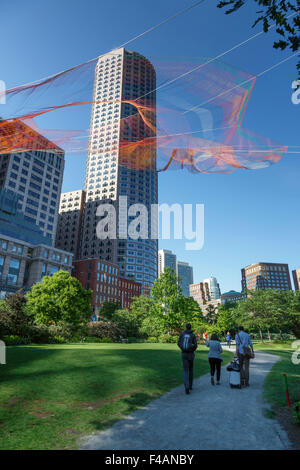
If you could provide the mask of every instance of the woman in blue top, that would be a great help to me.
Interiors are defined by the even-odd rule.
[[[220,385],[221,368],[221,364],[223,360],[221,355],[223,351],[219,340],[217,334],[212,334],[211,339],[206,341],[206,346],[209,347],[209,354],[208,356],[210,365],[211,373],[211,384],[215,386],[214,378],[215,372],[216,370],[217,380],[217,385]]]

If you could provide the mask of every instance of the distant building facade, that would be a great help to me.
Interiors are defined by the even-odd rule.
[[[45,275],[51,275],[60,270],[71,272],[72,264],[72,253],[64,250],[54,248],[54,244],[57,224],[59,203],[64,167],[64,152],[52,142],[21,121],[10,122],[2,121],[0,128],[0,138],[11,142],[16,147],[16,153],[1,154],[0,163],[0,296],[3,297],[20,289],[27,290],[34,284],[41,281]],[[18,152],[18,144],[20,148],[28,148],[28,150]]]
[[[189,297],[190,295],[190,285],[193,284],[193,269],[189,264],[184,262],[178,261],[177,264],[177,277],[181,279],[182,292],[185,297]]]
[[[63,193],[62,193],[60,198],[59,213],[57,227],[55,246],[59,248],[72,252],[74,256],[74,259],[78,259],[79,255],[81,234],[82,221],[85,199],[85,191],[81,190]]]
[[[215,277],[211,277],[209,278],[204,280],[203,282],[208,284],[209,288],[210,296],[211,300],[217,300],[221,298],[221,292],[220,287]]]
[[[28,151],[1,155],[0,164],[0,188],[5,189],[12,195],[17,195],[18,200],[17,209],[24,214],[24,219],[37,225],[41,230],[44,236],[49,239],[52,245],[54,245],[57,224],[59,203],[64,167],[64,151],[22,121],[16,121],[12,123],[4,121],[0,127],[0,138],[7,139],[11,137],[23,139],[19,144],[28,147]]]
[[[225,293],[221,294],[221,303],[224,304],[227,302],[237,302],[242,298],[242,294],[239,292],[232,290]]]
[[[85,289],[92,289],[93,293],[92,304],[93,312],[97,316],[104,301],[113,302],[117,302],[121,304],[122,308],[129,308],[133,297],[138,297],[141,295],[142,285],[138,282],[120,277],[120,267],[117,265],[101,259],[88,259],[84,260],[74,261],[73,276],[77,278]]]
[[[295,291],[300,290],[300,268],[297,269],[292,271],[292,273],[294,284]]]
[[[211,305],[216,308],[221,304],[221,299],[211,299],[209,285],[207,282],[198,282],[200,283],[195,283],[190,285],[190,297],[192,297],[198,304],[202,311],[205,316],[206,312],[206,311],[209,305]]]
[[[176,254],[173,254],[172,251],[163,249],[158,251],[158,274],[159,278],[166,268],[170,268],[176,272],[176,268],[177,262]]]
[[[259,262],[254,264],[253,264],[246,267],[241,270],[242,278],[242,292],[247,289],[250,290],[264,289],[268,289],[291,290],[292,289],[289,271],[288,264],[274,263]]]
[[[72,266],[72,254],[52,247],[44,244],[34,245],[25,241],[0,234],[0,298],[4,298],[7,295],[11,294],[20,289],[27,290],[31,288],[34,284],[41,281],[45,275],[51,275],[60,270],[67,271],[71,274]]]

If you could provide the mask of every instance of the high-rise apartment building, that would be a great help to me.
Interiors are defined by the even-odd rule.
[[[177,268],[177,262],[176,255],[174,254],[169,250],[168,250],[163,249],[158,251],[158,275],[160,276],[164,271],[168,267],[176,272]]]
[[[215,277],[211,277],[209,278],[204,280],[203,282],[208,284],[209,287],[210,297],[211,300],[216,300],[221,298],[221,292],[220,287]]]
[[[54,245],[58,215],[58,211],[64,167],[64,151],[22,121],[4,122],[0,127],[0,138],[7,139],[18,136],[22,145],[29,149],[27,151],[12,153],[1,155],[0,164],[0,188],[5,189],[12,195],[16,195],[18,199],[18,210],[24,214],[24,219],[39,226],[44,236]]]
[[[60,199],[58,222],[57,224],[56,241],[55,246],[73,253],[74,259],[78,259],[80,246],[80,242],[82,219],[84,209],[85,197],[85,192],[81,189],[76,191],[62,193]]]
[[[163,273],[166,268],[170,268],[172,270],[176,272],[177,277],[181,279],[182,294],[186,297],[190,297],[190,291],[189,287],[193,282],[193,269],[187,262],[177,261],[176,254],[172,253],[172,251],[164,249],[158,250],[158,274],[159,276]]]
[[[292,289],[289,271],[288,264],[260,262],[253,264],[246,267],[241,270],[242,276],[242,291],[246,290],[269,289],[290,290]]]
[[[182,292],[185,297],[189,297],[190,295],[190,285],[193,284],[193,269],[189,264],[184,262],[178,261],[177,264],[177,275],[180,280],[181,278],[181,282]]]
[[[300,290],[300,268],[297,269],[292,271],[292,273],[294,284],[295,291]]]
[[[157,186],[156,151],[154,147],[147,151],[147,160],[145,164],[145,147],[137,146],[137,142],[155,137],[156,96],[155,92],[156,82],[156,75],[152,64],[140,54],[128,51],[122,48],[111,52],[100,57],[96,65],[90,127],[90,135],[86,167],[85,184],[86,200],[83,216],[79,259],[98,258],[120,265],[120,276],[140,282],[146,291],[152,285],[157,276],[157,239],[150,239],[151,229],[151,204],[157,204]],[[148,212],[148,239],[130,237],[126,232],[128,225],[134,217],[130,214],[123,219],[119,217],[119,206],[126,207],[138,203],[144,205]],[[117,231],[122,230],[121,236],[102,239],[97,236],[96,227],[100,219],[96,214],[99,204],[110,203],[116,210]],[[135,105],[136,101],[151,111],[151,124],[140,114]]]
[[[190,297],[191,297],[197,302],[203,313],[205,316],[208,306],[212,306],[216,308],[218,308],[221,303],[221,299],[211,299],[210,294],[209,284],[206,282],[198,282],[200,283],[195,283],[190,285]]]

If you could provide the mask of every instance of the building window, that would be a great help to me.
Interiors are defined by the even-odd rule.
[[[10,262],[8,275],[7,278],[8,284],[15,285],[13,284],[17,284],[17,281],[19,273],[20,265],[20,261],[17,259],[12,258]]]

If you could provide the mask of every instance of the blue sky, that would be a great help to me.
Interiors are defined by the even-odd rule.
[[[189,262],[194,268],[194,279],[199,282],[212,274],[218,278],[223,292],[232,289],[240,290],[240,268],[257,261],[286,262],[293,269],[300,266],[299,234],[300,154],[286,154],[279,163],[266,169],[254,171],[238,171],[231,175],[193,175],[185,171],[172,171],[159,174],[159,202],[203,203],[205,207],[205,245],[199,252],[185,251],[185,241],[160,241],[160,247],[173,250],[180,260]],[[0,80],[4,80],[8,88],[50,75],[105,53],[186,6],[193,1],[161,0],[100,1],[92,0],[10,1],[2,0],[0,10],[1,47]],[[148,57],[174,59],[200,57],[213,57],[260,31],[260,26],[252,29],[256,8],[251,1],[237,13],[225,16],[224,11],[216,8],[217,0],[206,0],[203,4],[131,44],[129,48]],[[296,59],[292,59],[257,79],[244,119],[244,126],[290,147],[290,151],[300,151],[299,142],[300,106],[291,103],[291,84],[296,78]],[[274,32],[269,32],[226,55],[225,61],[252,74],[258,74],[291,54],[291,51],[280,52],[273,49]],[[85,155],[67,155],[63,191],[69,191],[83,187]],[[87,128],[89,120],[88,110],[81,109],[68,125],[72,128]],[[67,115],[53,114],[53,124],[59,129]]]

